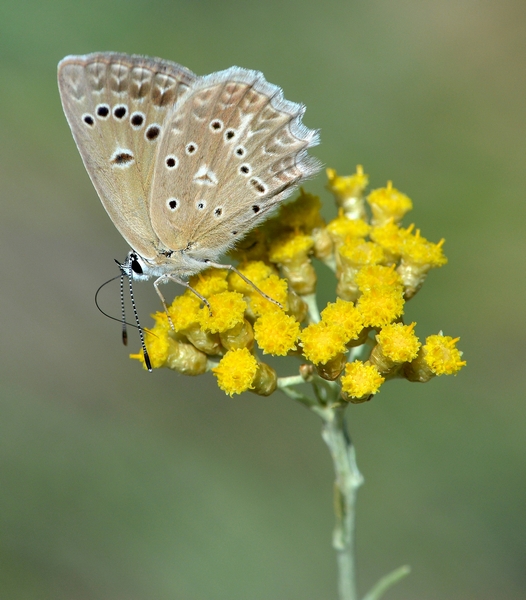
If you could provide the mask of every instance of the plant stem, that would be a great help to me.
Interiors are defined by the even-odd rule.
[[[363,480],[356,463],[355,451],[347,432],[344,415],[344,407],[337,406],[323,411],[324,424],[322,430],[322,436],[330,451],[333,461],[335,471],[334,504],[336,521],[333,536],[333,546],[337,554],[339,600],[357,600],[354,557],[354,540],[355,506],[357,491]]]

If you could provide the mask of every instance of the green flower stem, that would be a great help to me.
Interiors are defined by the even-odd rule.
[[[333,546],[337,555],[339,600],[357,600],[357,594],[355,572],[354,547],[355,506],[358,487],[363,483],[363,478],[358,469],[356,462],[355,450],[347,433],[344,415],[345,407],[326,408],[322,436],[330,451],[335,470],[334,503],[336,520],[333,535]]]
[[[308,317],[310,323],[318,323],[321,319],[321,318],[317,302],[316,293],[301,295],[302,300],[307,304],[308,310]]]
[[[335,470],[334,503],[336,521],[333,536],[333,546],[337,555],[339,600],[357,600],[354,553],[354,536],[355,506],[357,490],[364,480],[356,464],[355,451],[347,432],[344,414],[345,407],[338,403],[339,395],[339,386],[333,382],[326,381],[314,374],[311,381],[317,399],[309,397],[293,387],[305,382],[301,376],[282,377],[278,379],[278,387],[287,395],[314,411],[323,420],[322,436],[330,451]]]

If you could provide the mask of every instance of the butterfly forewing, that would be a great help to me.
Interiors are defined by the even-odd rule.
[[[317,133],[301,124],[304,108],[300,105],[284,100],[280,88],[265,81],[261,73],[233,67],[225,71],[199,78],[166,123],[166,132],[161,141],[155,165],[150,204],[152,226],[162,242],[173,250],[185,249],[197,256],[213,260],[266,217],[271,209],[292,192],[297,184],[316,173],[319,168],[318,163],[306,154],[307,148],[317,143]]]
[[[184,67],[168,61],[113,53],[99,53],[83,56],[70,56],[61,61],[58,74],[60,94],[65,113],[86,168],[106,210],[120,232],[130,245],[145,258],[155,259],[161,246],[150,222],[150,190],[157,151],[165,130],[167,117],[196,80],[196,76]]]

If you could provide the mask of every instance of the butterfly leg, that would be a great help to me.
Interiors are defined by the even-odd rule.
[[[160,299],[171,326],[175,330],[173,323],[169,314],[167,305],[164,297],[161,292],[159,288],[159,284],[164,283],[169,280],[181,285],[186,288],[192,292],[211,310],[208,300],[193,288],[185,281],[172,274],[166,274],[161,276],[154,281],[154,287]]]
[[[221,269],[227,269],[235,273],[246,283],[252,287],[262,296],[266,299],[278,306],[279,308],[283,309],[283,307],[280,303],[269,296],[261,290],[250,280],[242,273],[238,269],[232,265],[224,265],[219,263],[215,263],[208,260],[203,261],[210,267]]]

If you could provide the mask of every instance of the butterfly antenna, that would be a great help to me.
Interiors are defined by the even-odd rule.
[[[143,329],[140,323],[136,306],[133,292],[132,279],[132,260],[130,260],[128,266],[128,272],[127,274],[129,282],[129,290],[132,308],[137,326],[140,338],[141,346],[142,347],[145,364],[149,372],[152,372],[152,368],[148,353],[146,347]]]
[[[124,290],[124,277],[125,275],[123,271],[121,271],[120,280],[120,289],[121,311],[122,335],[122,340],[124,345],[126,346],[128,341],[128,336],[127,332],[125,311]]]

